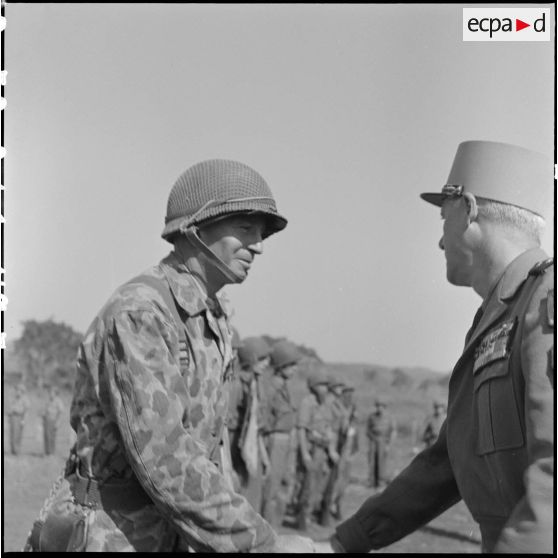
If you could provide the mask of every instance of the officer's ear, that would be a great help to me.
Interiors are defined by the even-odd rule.
[[[467,210],[467,215],[469,224],[477,220],[478,214],[478,206],[477,201],[474,195],[468,192],[463,193],[463,197],[465,201]]]

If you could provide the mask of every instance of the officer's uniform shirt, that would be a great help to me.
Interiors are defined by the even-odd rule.
[[[553,552],[554,436],[554,267],[544,270],[535,264],[548,258],[541,249],[533,249],[522,254],[512,262],[482,306],[478,322],[468,334],[464,351],[454,369],[450,380],[447,419],[435,444],[419,454],[383,493],[366,501],[356,514],[337,528],[337,535],[346,552],[364,552],[390,544],[426,523],[456,503],[462,498],[480,526],[484,552],[549,553]]]

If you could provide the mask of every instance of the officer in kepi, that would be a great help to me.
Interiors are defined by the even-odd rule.
[[[483,300],[465,339],[465,347],[452,372],[449,385],[447,417],[435,444],[421,451],[382,493],[368,499],[352,517],[338,526],[330,541],[335,552],[357,553],[382,548],[409,534],[463,499],[480,528],[484,553],[553,553],[554,531],[554,300],[555,264],[539,246],[545,216],[552,211],[553,189],[553,164],[544,155],[518,146],[488,141],[469,141],[459,144],[448,179],[441,193],[422,193],[422,199],[441,208],[443,235],[438,245],[445,252],[447,280],[453,285],[471,287]]]
[[[218,158],[197,163],[179,176],[169,195],[163,237],[174,249],[159,263],[118,288],[92,322],[79,349],[70,421],[78,439],[67,461],[65,474],[55,483],[30,534],[26,549],[43,551],[258,552],[313,552],[311,540],[295,535],[278,535],[241,494],[234,492],[224,464],[230,464],[230,447],[224,442],[229,390],[233,364],[232,331],[219,292],[226,284],[243,283],[263,249],[263,240],[285,228],[287,220],[278,213],[273,194],[262,176],[243,163]]]

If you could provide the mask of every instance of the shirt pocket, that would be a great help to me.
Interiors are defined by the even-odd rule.
[[[477,437],[476,452],[478,456],[498,451],[520,447],[524,445],[524,439],[519,410],[513,381],[510,371],[510,360],[509,355],[492,362],[481,369],[477,370],[474,376],[474,418]]]

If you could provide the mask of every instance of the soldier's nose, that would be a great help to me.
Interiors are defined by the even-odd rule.
[[[254,253],[260,255],[263,253],[263,241],[261,240],[256,241],[258,242],[252,242],[249,247],[250,250]]]
[[[444,246],[443,237],[441,237],[439,241],[438,245],[441,250],[444,250]]]

